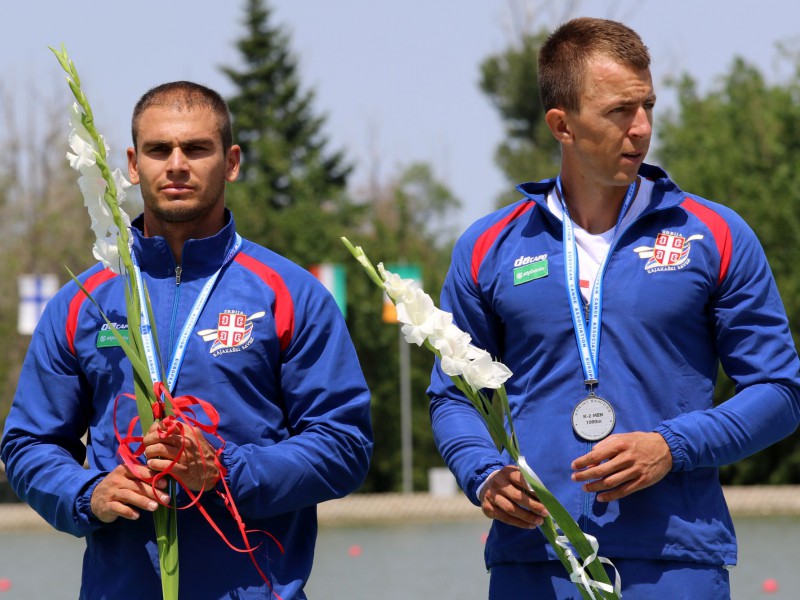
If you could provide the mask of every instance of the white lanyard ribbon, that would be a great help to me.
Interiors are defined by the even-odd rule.
[[[556,187],[563,214],[563,243],[565,259],[565,274],[576,340],[579,348],[586,384],[591,387],[597,384],[598,370],[598,360],[601,326],[603,276],[610,254],[610,250],[600,265],[590,294],[588,324],[583,312],[580,291],[579,270],[574,229],[562,190],[561,175],[556,178]],[[633,200],[638,182],[634,181],[629,187],[623,202],[612,239],[616,237],[619,227]]]
[[[598,589],[606,593],[615,593],[621,600],[621,578],[618,571],[611,561],[604,557],[598,557],[599,544],[596,538],[588,534],[582,533],[592,548],[592,552],[581,564],[575,555],[568,539],[558,526],[557,522],[553,519],[555,529],[563,534],[556,537],[555,543],[564,550],[565,556],[571,568],[570,580],[579,585],[585,590],[592,600],[597,600],[593,590]],[[614,585],[612,586],[603,582],[599,582],[591,578],[588,573],[588,566],[596,559],[602,563],[610,566],[614,571]],[[520,455],[517,462],[520,469],[532,479],[542,485],[544,485],[527,463],[524,456]],[[534,492],[533,488],[528,484],[529,491]]]
[[[168,390],[172,392],[183,360],[190,336],[218,278],[223,268],[231,261],[242,245],[242,239],[237,232],[234,244],[220,267],[206,282],[200,292],[185,322],[173,352],[172,358],[165,383]],[[149,372],[153,382],[162,381],[155,350],[155,342],[147,308],[141,270],[136,260],[135,253],[132,253],[133,266],[138,288],[141,317],[141,331],[143,344]]]

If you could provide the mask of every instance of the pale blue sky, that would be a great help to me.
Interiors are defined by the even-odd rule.
[[[398,2],[359,0],[270,0],[275,19],[291,32],[293,49],[299,60],[303,84],[317,91],[315,109],[329,117],[326,130],[333,147],[342,148],[358,166],[350,183],[355,190],[365,185],[371,170],[384,179],[396,173],[398,166],[419,160],[429,162],[465,205],[458,224],[461,228],[492,208],[495,196],[507,186],[493,162],[493,150],[502,137],[502,127],[496,112],[478,89],[479,63],[490,54],[503,50],[525,25],[527,11],[534,15],[527,23],[537,29],[576,15],[602,16],[623,21],[638,31],[652,52],[654,79],[661,97],[656,116],[670,104],[669,94],[661,83],[667,77],[688,71],[706,88],[729,68],[735,54],[747,58],[773,79],[785,76],[788,67],[777,68],[776,40],[800,49],[800,5],[794,0],[759,2],[747,0],[615,0],[528,2],[521,0],[406,0]],[[4,94],[11,92],[23,107],[15,112],[23,115],[33,92],[48,98],[69,98],[57,64],[46,47],[64,42],[80,73],[96,114],[98,125],[112,144],[112,161],[121,167],[129,140],[128,125],[132,105],[146,89],[167,80],[192,79],[231,95],[233,89],[217,66],[239,64],[234,42],[242,35],[243,0],[141,0],[135,3],[92,0],[30,0],[5,6],[0,32],[0,85]]]

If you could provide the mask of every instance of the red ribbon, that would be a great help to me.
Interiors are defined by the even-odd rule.
[[[267,531],[247,529],[239,513],[225,478],[227,472],[221,462],[220,457],[226,442],[217,432],[219,414],[211,404],[194,396],[180,396],[174,399],[162,382],[155,382],[153,389],[158,402],[152,405],[154,419],[162,421],[163,430],[159,430],[159,437],[163,439],[178,431],[182,440],[180,449],[167,467],[152,477],[137,477],[152,487],[157,502],[169,508],[169,504],[160,501],[156,485],[162,478],[170,476],[180,485],[191,499],[189,504],[177,508],[181,510],[196,506],[210,526],[232,550],[248,554],[257,571],[277,600],[283,600],[273,589],[269,579],[258,564],[253,552],[261,545],[251,546],[248,533],[262,533],[276,544],[282,555],[285,551],[280,541]],[[219,481],[223,489],[215,490],[236,523],[243,542],[243,548],[236,546],[229,540],[199,501],[204,493],[202,489],[196,494],[171,472],[182,456],[184,449],[183,440],[187,425],[218,439],[221,443],[214,456],[213,463],[220,475]],[[114,404],[114,431],[119,444],[118,452],[125,465],[136,475],[136,466],[141,466],[140,458],[144,454],[143,435],[134,435],[135,428],[139,421],[138,415],[131,418],[125,437],[121,436],[116,424],[119,396]],[[165,400],[169,402],[173,414],[167,416]],[[204,415],[209,423],[198,421],[197,413]],[[196,444],[200,447],[199,435],[192,429]],[[201,459],[205,469],[206,465],[205,455],[201,452]],[[136,399],[132,394],[122,394],[126,398]]]

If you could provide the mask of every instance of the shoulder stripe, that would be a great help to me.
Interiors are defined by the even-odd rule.
[[[519,204],[515,210],[481,234],[476,243],[473,249],[471,264],[471,273],[473,281],[477,285],[479,269],[487,253],[502,231],[507,225],[517,218],[524,214],[536,204],[532,201],[527,201]]]
[[[245,268],[257,275],[264,283],[272,289],[275,295],[275,304],[273,308],[273,314],[281,350],[285,350],[292,338],[294,329],[294,311],[292,298],[282,277],[271,268],[254,258],[240,251],[236,256],[234,260]]]
[[[732,240],[730,228],[725,220],[716,212],[712,209],[703,205],[692,199],[687,197],[684,201],[682,205],[687,210],[699,218],[710,230],[714,238],[720,257],[720,269],[717,283],[719,284],[725,279],[731,258],[732,252]]]
[[[79,312],[83,302],[88,299],[82,290],[79,290],[72,298],[69,305],[66,327],[66,336],[69,349],[75,355],[74,341],[77,329]],[[84,287],[90,294],[103,283],[117,276],[117,274],[110,269],[107,268],[89,277],[83,284]]]

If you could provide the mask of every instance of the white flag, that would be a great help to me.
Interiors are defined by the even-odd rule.
[[[20,300],[19,307],[18,332],[23,335],[31,335],[35,328],[44,310],[46,303],[55,295],[59,288],[59,284],[57,276],[53,274],[43,274],[39,275],[27,274],[19,276],[18,287]]]

